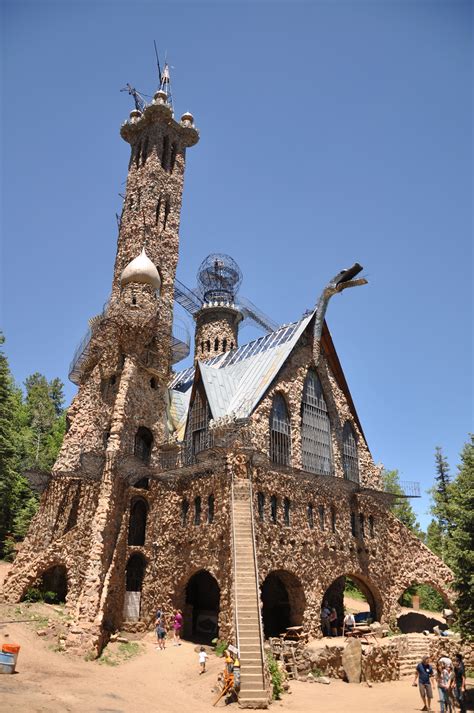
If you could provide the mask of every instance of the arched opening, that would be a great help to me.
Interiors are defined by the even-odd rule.
[[[311,473],[332,474],[331,427],[326,402],[320,381],[315,371],[311,369],[308,373],[305,381],[301,406],[301,424],[302,458],[303,469]]]
[[[146,501],[140,498],[132,502],[130,512],[128,538],[128,545],[135,546],[143,546],[145,543],[146,527],[148,508]]]
[[[343,428],[343,465],[344,477],[349,480],[358,483],[359,481],[359,475],[358,452],[356,434],[350,422],[346,421]]]
[[[398,627],[402,633],[420,633],[426,630],[432,631],[435,626],[438,626],[440,630],[445,630],[449,626],[443,614],[443,610],[450,607],[447,597],[432,586],[424,583],[420,584],[414,583],[403,592],[398,601],[402,609],[397,619],[397,623]]]
[[[43,594],[46,602],[53,604],[64,603],[66,599],[68,589],[67,578],[67,572],[65,566],[61,565],[55,565],[44,572],[41,578],[40,589]]]
[[[370,586],[359,577],[351,575],[343,575],[334,580],[323,595],[321,612],[327,607],[331,612],[334,608],[337,617],[333,626],[339,635],[341,634],[345,613],[353,613],[357,623],[378,621],[380,613],[380,604]],[[326,626],[322,615],[321,627],[324,635],[331,635]]]
[[[288,627],[301,625],[306,604],[303,588],[297,577],[291,573],[283,570],[279,570],[268,574],[261,587],[262,614],[264,633],[266,638],[279,636],[284,633]]]
[[[289,465],[291,458],[291,434],[290,419],[285,399],[282,394],[277,393],[274,397],[270,417],[270,460],[274,463],[282,465]]]
[[[210,643],[218,634],[218,618],[220,606],[220,588],[215,578],[205,570],[201,570],[190,578],[186,587],[186,596],[185,627],[184,632],[187,637],[202,643]]]
[[[134,486],[132,487],[139,489],[148,490],[149,488],[149,479],[145,477],[140,479],[132,485]]]
[[[211,493],[208,497],[208,524],[212,524],[214,522],[215,508],[215,496]]]
[[[135,553],[128,560],[126,568],[126,589],[124,599],[124,607],[123,616],[125,621],[138,621],[140,617],[141,592],[146,568],[146,560],[142,555]]]
[[[152,448],[153,438],[151,431],[147,428],[142,426],[138,430],[135,437],[134,454],[145,463],[149,463]]]

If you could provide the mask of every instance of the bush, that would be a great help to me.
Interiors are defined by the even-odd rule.
[[[223,640],[214,639],[212,642],[214,645],[214,652],[218,657],[222,657],[224,653],[227,649],[229,645],[227,641]]]
[[[29,587],[26,592],[23,598],[23,601],[31,603],[36,602],[43,601],[43,592],[39,588],[35,587]]]
[[[283,674],[278,665],[278,663],[272,655],[271,653],[267,653],[267,661],[268,669],[270,674],[272,686],[272,690],[273,700],[279,700],[283,691]]]

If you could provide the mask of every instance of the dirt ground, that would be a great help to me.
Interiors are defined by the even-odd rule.
[[[18,643],[21,648],[15,675],[0,675],[0,704],[2,712],[41,713],[140,713],[147,710],[162,713],[188,712],[203,713],[226,707],[222,700],[214,710],[212,706],[217,675],[222,670],[222,660],[210,654],[206,674],[199,676],[195,645],[187,642],[178,647],[168,644],[166,651],[157,651],[152,633],[138,643],[138,653],[126,660],[127,654],[121,656],[119,643],[108,645],[105,657],[110,663],[88,662],[57,650],[57,633],[38,637],[37,630],[46,630],[48,619],[54,633],[68,617],[61,608],[43,604],[11,606],[0,604],[0,642]],[[370,689],[364,684],[348,684],[333,679],[329,685],[314,683],[291,682],[291,692],[272,705],[272,709],[298,713],[321,710],[325,713],[408,713],[422,709],[417,690],[411,686],[411,678],[398,682],[375,684]],[[4,624],[14,618],[31,618],[29,622]],[[6,568],[0,567],[0,579]],[[115,661],[121,661],[117,666],[110,665]],[[237,704],[230,706],[237,711]]]

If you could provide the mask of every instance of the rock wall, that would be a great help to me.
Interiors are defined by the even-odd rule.
[[[199,360],[204,361],[223,353],[230,351],[238,346],[238,325],[242,318],[241,313],[237,310],[230,307],[214,307],[206,306],[198,312],[196,316],[195,345],[194,355],[195,361]]]

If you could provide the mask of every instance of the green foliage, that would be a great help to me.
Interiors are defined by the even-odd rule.
[[[283,691],[283,675],[278,665],[278,663],[271,654],[272,653],[267,653],[267,663],[272,685],[273,697],[274,700],[277,700],[281,698],[281,694]]]
[[[57,378],[49,381],[42,375],[36,372],[25,380],[25,396],[14,383],[5,354],[0,349],[0,556],[12,560],[15,552],[15,543],[25,537],[31,520],[38,507],[38,501],[23,473],[33,469],[49,471],[54,463],[62,443],[65,430],[65,416],[63,412],[64,395],[62,382]],[[0,332],[0,347],[4,342],[4,337]]]
[[[401,606],[412,608],[412,597],[417,594],[420,598],[420,608],[423,609],[434,612],[441,612],[445,605],[445,603],[441,595],[429,585],[423,584],[419,585],[414,585],[408,588],[402,595],[399,600]]]
[[[390,508],[393,514],[415,534],[422,539],[424,539],[424,535],[416,518],[416,515],[408,499],[404,497],[400,497],[394,501]],[[392,494],[402,496],[404,495],[400,483],[398,470],[387,470],[383,469],[382,476],[385,491]]]
[[[57,594],[52,591],[44,591],[37,587],[29,587],[26,592],[23,598],[23,601],[28,603],[43,602],[50,604],[54,604],[57,603]]]
[[[215,639],[212,643],[214,644],[214,652],[218,657],[222,657],[224,653],[227,649],[229,645],[227,641]]]
[[[448,537],[446,542],[448,559],[455,574],[455,587],[458,593],[456,604],[459,612],[458,621],[461,634],[468,639],[474,639],[474,436],[470,435],[470,441],[466,443],[461,454],[461,461],[456,479],[449,485],[447,514],[448,524]]]
[[[443,536],[438,520],[432,519],[429,524],[427,529],[426,538],[426,544],[431,550],[433,552],[441,558],[443,557]]]
[[[435,463],[436,467],[435,484],[430,491],[432,499],[431,512],[434,517],[433,524],[430,523],[430,537],[428,545],[436,554],[449,564],[449,556],[447,550],[447,541],[449,526],[449,517],[450,485],[451,481],[449,470],[449,465],[442,451],[441,447],[437,446],[435,450]]]
[[[346,577],[345,584],[344,594],[351,598],[356,599],[363,601],[367,601],[365,596],[356,584],[351,579]]]
[[[318,668],[316,667],[311,669],[311,673],[313,677],[318,678],[322,676],[323,674],[323,672]]]

